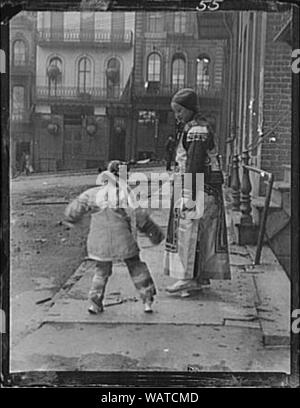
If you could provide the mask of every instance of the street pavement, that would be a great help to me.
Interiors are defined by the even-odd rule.
[[[230,206],[228,202],[227,209],[228,236],[230,244],[231,280],[213,280],[211,287],[182,298],[180,294],[169,295],[164,289],[174,281],[163,273],[164,243],[154,247],[146,236],[139,235],[138,240],[141,250],[141,258],[148,264],[156,284],[158,292],[152,314],[144,314],[142,303],[137,294],[124,263],[116,263],[107,287],[104,313],[94,316],[87,312],[87,296],[92,277],[84,260],[61,291],[57,293],[48,306],[42,304],[42,311],[32,317],[33,326],[31,331],[11,348],[11,371],[33,370],[104,371],[203,371],[237,372],[262,371],[290,373],[289,316],[290,292],[289,281],[270,249],[266,245],[263,249],[261,265],[253,266],[255,247],[237,245],[234,239]],[[166,232],[168,209],[157,209],[152,212],[153,218]]]

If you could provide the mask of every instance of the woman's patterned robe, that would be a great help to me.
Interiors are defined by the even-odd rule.
[[[164,262],[164,272],[174,278],[179,279],[191,279],[195,278],[200,281],[204,279],[230,279],[230,274],[228,248],[222,186],[209,185],[207,169],[210,160],[209,154],[214,148],[213,134],[207,121],[202,117],[196,115],[193,120],[187,123],[178,135],[178,144],[176,152],[176,160],[180,174],[190,173],[193,180],[192,184],[184,187],[180,206],[176,205],[176,198],[174,201],[174,182],[166,242]],[[202,216],[196,216],[197,212],[186,209],[184,204],[191,198],[201,206],[200,212]],[[197,173],[204,173],[204,193],[198,190],[195,182]]]

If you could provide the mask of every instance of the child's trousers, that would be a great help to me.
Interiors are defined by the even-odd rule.
[[[123,260],[126,264],[132,280],[143,302],[152,301],[156,291],[154,283],[149,270],[146,264],[140,260],[139,255]],[[103,300],[106,286],[109,278],[112,273],[112,261],[90,261],[91,265],[90,267],[94,269],[95,273],[92,282],[91,288],[89,292],[89,299],[91,299],[98,304],[101,305]]]

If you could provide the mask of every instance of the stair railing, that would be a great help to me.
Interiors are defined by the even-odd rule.
[[[239,165],[239,157],[237,154],[233,156],[232,163],[232,171],[231,182],[230,184],[233,203],[232,211],[240,211],[240,188]]]
[[[263,210],[262,214],[262,218],[259,227],[258,239],[257,246],[254,263],[255,265],[259,265],[260,261],[263,244],[263,240],[265,232],[266,226],[267,217],[270,204],[272,191],[274,180],[274,176],[273,174],[249,165],[243,164],[242,166],[245,171],[246,169],[248,176],[248,180],[244,179],[250,184],[249,170],[258,173],[263,179],[267,181],[267,185],[266,196]]]

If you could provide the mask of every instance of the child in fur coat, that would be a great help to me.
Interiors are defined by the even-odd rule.
[[[68,205],[65,211],[65,218],[68,223],[75,224],[87,213],[91,213],[91,220],[87,243],[88,257],[91,261],[90,266],[94,271],[94,275],[89,293],[89,312],[95,314],[102,312],[105,289],[109,278],[112,273],[112,266],[114,261],[124,260],[132,280],[143,302],[145,313],[152,312],[152,305],[156,292],[155,285],[148,267],[140,258],[139,249],[134,232],[135,228],[146,233],[154,244],[158,244],[164,237],[158,226],[152,221],[147,212],[134,206],[131,191],[124,180],[119,177],[119,167],[121,163],[116,160],[109,164],[108,169],[98,175],[96,187],[86,190]]]

